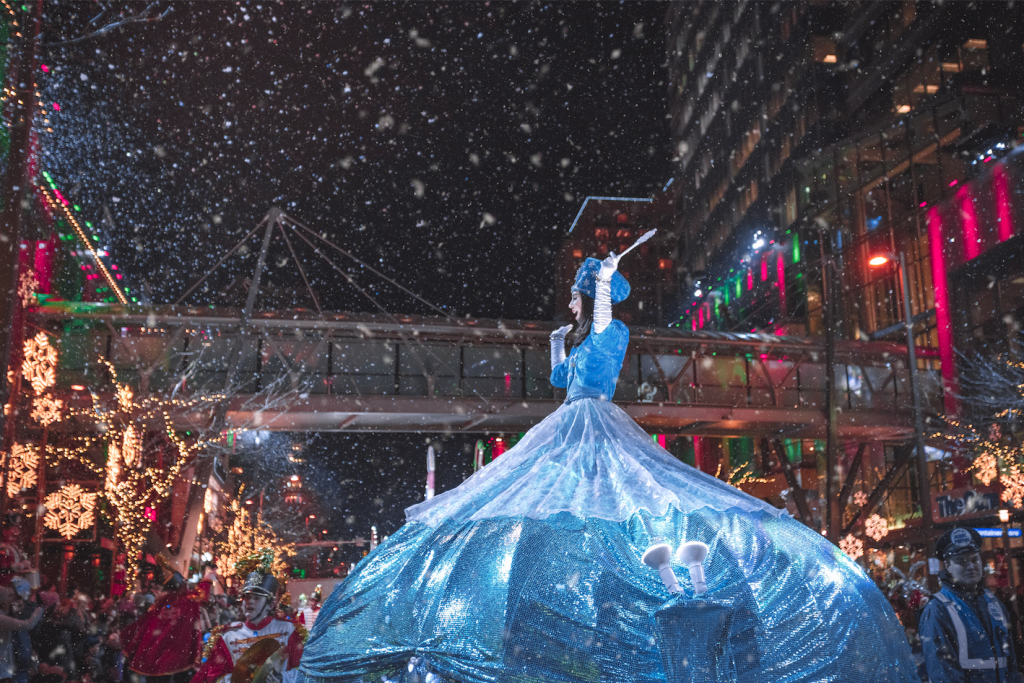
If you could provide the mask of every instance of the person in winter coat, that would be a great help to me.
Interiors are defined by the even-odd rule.
[[[8,587],[0,587],[0,678],[14,678],[16,670],[11,642],[11,633],[18,631],[32,629],[42,616],[43,611],[42,607],[36,607],[28,620],[17,619],[9,615],[15,592]]]
[[[983,567],[980,551],[982,540],[980,534],[972,528],[956,527],[947,531],[936,543],[935,554],[946,566],[939,576],[942,587],[924,609],[920,620],[919,629],[929,683],[1023,683],[1018,672],[1008,611],[992,592],[982,587]]]

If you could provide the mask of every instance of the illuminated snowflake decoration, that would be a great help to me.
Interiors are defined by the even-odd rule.
[[[864,522],[865,533],[870,537],[876,541],[881,540],[888,532],[888,525],[886,519],[877,514],[873,514]]]
[[[36,394],[42,394],[55,383],[55,371],[58,357],[57,352],[50,344],[48,336],[42,332],[25,342],[22,369],[23,378],[31,384]]]
[[[840,540],[839,545],[840,549],[852,559],[856,560],[863,556],[864,552],[864,545],[862,541],[851,534]]]
[[[80,532],[91,527],[94,522],[97,493],[87,493],[78,484],[70,484],[63,487],[58,491],[47,496],[45,500],[46,513],[44,519],[44,524],[48,528],[56,531],[67,539],[71,539]]]
[[[1013,507],[1020,507],[1024,498],[1024,471],[1022,471],[1020,465],[1015,464],[1008,468],[1007,473],[1000,477],[1000,482],[1003,486],[1003,490],[1001,494],[1001,500],[1008,503],[1011,503]]]
[[[34,399],[31,417],[45,427],[62,420],[62,416],[61,411],[63,407],[63,402],[50,396],[41,396]]]
[[[972,465],[972,469],[974,469],[979,480],[987,487],[990,482],[998,477],[997,459],[994,454],[987,452],[975,458]]]
[[[0,467],[7,466],[7,493],[9,497],[15,497],[23,490],[35,487],[37,482],[37,472],[39,464],[39,457],[35,450],[31,447],[20,444],[14,444],[10,458],[9,463],[5,462]]]
[[[868,496],[865,492],[861,491],[857,491],[854,495],[853,499],[855,506],[862,507],[866,505],[868,501]]]
[[[38,290],[39,284],[36,274],[33,270],[29,269],[20,274],[19,278],[18,293],[24,308],[38,303],[36,296]]]

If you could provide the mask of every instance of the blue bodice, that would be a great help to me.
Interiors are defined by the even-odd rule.
[[[570,403],[581,398],[598,398],[610,401],[614,394],[616,382],[622,366],[629,338],[628,328],[620,320],[613,320],[607,328],[600,333],[591,332],[580,346],[574,347],[566,360],[552,369],[550,380],[555,387],[568,388],[566,402]]]

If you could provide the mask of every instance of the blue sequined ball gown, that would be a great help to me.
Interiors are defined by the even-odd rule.
[[[614,320],[604,331],[592,334],[552,371],[552,384],[569,389],[565,403],[523,436],[517,445],[454,489],[406,510],[407,523],[360,562],[323,605],[299,666],[307,683],[390,681],[673,683],[680,680],[771,681],[917,682],[916,672],[902,628],[881,592],[856,564],[823,537],[777,509],[683,463],[658,446],[625,412],[609,401],[630,335],[624,324]],[[674,548],[695,539],[711,547],[704,565],[709,593],[696,600],[685,568],[675,566],[684,594],[673,597],[640,557],[650,545],[663,541]],[[703,669],[699,655],[679,655],[700,638],[667,618],[673,614],[702,619],[697,636],[713,633],[710,656],[718,665]]]

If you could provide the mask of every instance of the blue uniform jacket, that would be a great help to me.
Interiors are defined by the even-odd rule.
[[[573,347],[567,359],[552,369],[550,381],[554,387],[569,388],[565,402],[569,403],[582,398],[599,398],[611,401],[614,394],[616,382],[621,369],[629,338],[629,331],[625,324],[618,320],[612,320],[608,327],[600,333],[591,332],[579,347]]]
[[[1010,615],[1000,601],[987,589],[969,592],[944,581],[942,588],[925,607],[919,622],[919,631],[929,683],[1021,683],[1011,635]]]

